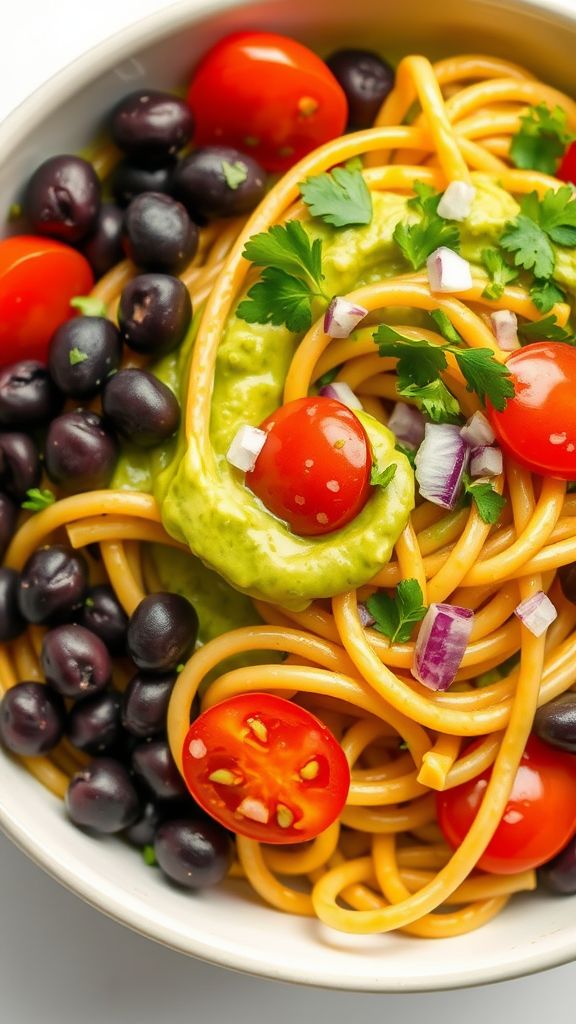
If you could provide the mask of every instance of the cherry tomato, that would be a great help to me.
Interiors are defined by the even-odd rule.
[[[370,491],[371,449],[365,430],[355,414],[338,401],[324,397],[298,399],[281,407],[260,425],[269,435],[257,460],[254,470],[246,474],[246,483],[269,510],[289,524],[293,532],[303,535],[324,534],[343,526],[354,518],[365,504]]]
[[[58,326],[76,314],[69,304],[72,298],[89,292],[93,285],[93,274],[86,258],[66,244],[43,237],[24,235],[0,240],[0,366],[24,359],[36,359],[45,362],[51,336]]]
[[[567,148],[559,166],[557,173],[559,179],[568,183],[576,184],[576,142],[572,142]]]
[[[575,393],[576,371],[576,348],[565,343],[541,341],[534,343],[514,352],[507,360],[506,364],[511,373],[516,393],[508,402],[502,413],[490,408],[490,419],[501,445],[520,463],[537,473],[569,480],[576,479],[576,408]]]
[[[266,693],[247,693],[228,699],[202,713],[191,725],[183,747],[184,776],[192,796],[205,811],[226,827],[240,834],[262,842],[277,844],[301,842],[315,837],[337,819],[345,803],[350,783],[349,767],[343,751],[328,728],[308,711],[286,699]]]
[[[320,144],[343,133],[347,120],[347,101],[343,90],[323,61],[305,46],[282,35],[254,32],[238,32],[224,38],[205,55],[195,73],[187,97],[195,119],[195,142],[199,145],[217,144],[233,146],[252,155],[269,171],[283,171]]]
[[[504,815],[492,839],[478,863],[479,868],[497,874],[509,874],[534,868],[550,860],[564,847],[576,831],[576,756],[553,749],[535,736],[531,736],[524,752]],[[492,771],[488,770],[472,780],[452,789],[437,794],[437,811],[439,824],[446,839],[452,847],[457,848],[468,831],[475,817],[485,792]]]

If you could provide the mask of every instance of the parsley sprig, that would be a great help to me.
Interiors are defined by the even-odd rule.
[[[265,268],[259,281],[250,289],[246,298],[238,305],[237,316],[250,323],[285,325],[291,331],[298,333],[309,329],[312,322],[312,305],[314,299],[320,297],[327,302],[330,298],[322,288],[322,243],[318,238],[312,242],[299,221],[290,221],[284,225],[275,225],[265,232],[256,235],[249,239],[244,248],[243,257],[255,265]]]
[[[574,139],[574,135],[568,130],[566,112],[558,105],[551,109],[546,103],[531,107],[520,117],[521,127],[511,140],[510,157],[515,166],[520,168],[537,170],[547,174],[555,174],[558,161],[563,155],[566,145]]]
[[[337,167],[330,172],[311,177],[300,183],[300,189],[304,202],[308,205],[312,216],[321,218],[327,223],[338,228],[356,225],[365,225],[371,223],[373,211],[370,192],[360,171]]]
[[[427,608],[423,603],[423,596],[421,588],[416,579],[407,579],[400,582],[396,589],[395,596],[391,597],[382,590],[374,594],[366,601],[366,607],[375,620],[374,629],[388,637],[392,643],[405,643],[409,641],[415,624],[421,621],[427,612]]]
[[[470,391],[474,391],[484,404],[487,398],[499,412],[505,408],[507,399],[513,397],[514,389],[509,372],[503,364],[498,363],[490,349],[465,349],[451,341],[447,345],[438,346],[421,339],[414,341],[405,338],[388,325],[382,324],[374,335],[381,356],[391,356],[397,359],[398,390],[403,395],[419,401],[422,408],[434,422],[450,421],[460,413],[459,405],[438,376],[448,367],[446,352],[452,353]]]
[[[49,489],[31,488],[26,493],[26,500],[22,502],[21,507],[26,510],[34,512],[38,512],[52,505],[56,500],[53,492]]]
[[[420,221],[412,225],[401,221],[394,230],[393,237],[400,248],[404,257],[415,271],[421,269],[430,255],[440,246],[445,246],[459,252],[460,242],[460,234],[457,225],[437,215],[437,209],[442,194],[421,181],[415,181],[413,186],[416,194],[407,204],[421,215]]]

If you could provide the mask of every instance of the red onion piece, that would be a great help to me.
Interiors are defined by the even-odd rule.
[[[361,625],[365,628],[369,627],[373,625],[375,621],[375,619],[364,604],[358,603],[357,607],[358,615]]]
[[[481,446],[493,444],[496,438],[491,426],[485,415],[481,412],[477,411],[473,415],[461,429],[461,437],[473,448]]]
[[[335,399],[349,408],[353,410],[357,409],[361,410],[363,408],[361,402],[346,382],[334,382],[324,386],[320,389],[319,394],[324,397]]]
[[[441,198],[437,208],[437,213],[441,218],[458,221],[462,221],[466,219],[470,213],[473,201],[476,194],[476,190],[474,186],[464,181],[457,180],[450,183]]]
[[[519,604],[513,612],[521,621],[526,628],[537,637],[541,636],[557,617],[557,610],[546,594],[541,590]]]
[[[226,458],[231,465],[244,472],[249,472],[254,469],[258,457],[268,436],[266,432],[256,427],[244,424],[240,427],[234,437],[227,451]]]
[[[353,303],[341,296],[336,296],[331,301],[326,311],[324,319],[324,332],[331,337],[339,339],[347,338],[369,312],[366,308]]]
[[[516,314],[509,310],[498,310],[490,314],[490,322],[499,346],[503,351],[512,351],[518,349],[520,346],[518,335],[518,322]]]
[[[457,253],[446,246],[441,246],[428,257],[427,264],[427,269],[430,291],[435,292],[462,292],[471,289],[473,284],[470,264]]]
[[[424,439],[425,429],[425,421],[421,412],[413,406],[400,402],[396,402],[388,423],[389,428],[400,442],[411,448],[417,448]]]
[[[414,659],[411,671],[412,675],[425,686],[436,691],[446,691],[454,680],[468,644],[475,614],[469,609],[448,604],[431,604],[421,624],[415,646]]]
[[[472,448],[470,459],[470,475],[473,477],[495,477],[500,475],[503,470],[503,458],[501,450],[495,446],[484,445]]]
[[[469,448],[461,436],[459,427],[451,424],[433,424],[427,423],[425,427],[425,436],[415,458],[415,474],[422,497],[443,508],[453,510],[461,491],[462,478],[468,462]]]

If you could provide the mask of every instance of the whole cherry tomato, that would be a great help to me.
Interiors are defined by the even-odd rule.
[[[371,449],[365,430],[354,413],[338,401],[325,397],[297,399],[281,407],[260,425],[268,435],[253,471],[246,473],[246,483],[269,510],[289,524],[294,533],[304,535],[324,534],[343,526],[354,518],[363,507],[370,493]]]
[[[0,366],[24,359],[46,360],[50,339],[57,327],[75,315],[69,301],[76,296],[88,293],[93,285],[93,273],[85,257],[66,244],[40,236],[22,235],[0,240]]]
[[[559,179],[568,183],[576,184],[576,142],[572,142],[567,148],[558,168],[557,175]]]
[[[184,776],[192,796],[203,809],[227,828],[242,835],[267,843],[278,844],[302,842],[315,837],[337,819],[345,803],[350,783],[349,767],[342,749],[326,726],[306,710],[286,699],[266,693],[247,693],[226,700],[202,713],[191,725],[183,747]]]
[[[507,360],[506,365],[511,373],[516,395],[509,399],[503,413],[490,408],[490,418],[498,439],[504,449],[520,463],[537,473],[569,480],[576,479],[576,406],[575,393],[576,371],[576,348],[566,343],[542,341],[534,343],[514,352]]]
[[[290,38],[272,33],[238,32],[224,38],[205,55],[195,73],[187,97],[194,116],[196,127],[194,139],[198,145],[230,145],[251,154],[268,171],[283,171],[317,146],[343,133],[347,119],[347,100],[341,87],[324,62],[308,48]]]
[[[495,833],[478,863],[479,868],[497,874],[509,874],[531,869],[547,862],[564,847],[576,831],[576,756],[553,749],[535,736],[531,735],[520,763],[505,812]],[[437,811],[439,824],[446,839],[452,847],[457,848],[470,828],[482,801],[492,771],[488,770],[469,782],[437,794]]]

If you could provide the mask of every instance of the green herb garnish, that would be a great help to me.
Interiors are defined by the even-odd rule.
[[[333,171],[308,178],[299,185],[304,202],[309,206],[312,216],[319,217],[329,224],[338,228],[356,225],[365,225],[372,221],[372,202],[370,192],[360,171],[337,167]]]
[[[520,116],[521,127],[511,140],[510,157],[516,167],[541,171],[546,174],[555,174],[558,161],[562,156],[567,144],[574,139],[574,135],[568,130],[566,112],[558,105],[551,109],[544,102],[536,106],[529,107],[525,113]]]
[[[51,490],[47,489],[31,488],[26,493],[27,497],[20,507],[33,512],[39,512],[55,503],[55,495]]]
[[[366,607],[375,620],[374,627],[377,631],[388,637],[393,642],[404,643],[410,640],[414,625],[422,620],[428,610],[423,604],[423,596],[421,588],[416,579],[408,579],[400,582],[395,590],[395,596],[391,597],[383,591],[377,592],[366,601]]]
[[[398,223],[392,236],[400,248],[404,257],[415,270],[421,269],[430,255],[440,246],[445,246],[459,252],[460,236],[458,227],[452,222],[438,216],[437,209],[442,194],[422,182],[416,181],[413,186],[416,194],[407,204],[421,214],[421,222],[414,224]]]
[[[506,286],[514,281],[518,278],[520,271],[510,266],[506,262],[501,252],[495,248],[488,248],[481,251],[481,260],[490,278],[490,282],[485,288],[482,294],[485,298],[493,300],[498,300],[503,293]]]
[[[478,513],[483,522],[493,525],[498,522],[503,508],[506,503],[506,499],[496,491],[492,483],[487,481],[477,482],[470,481],[464,477],[464,486],[465,494],[471,498],[475,505]]]
[[[91,296],[76,296],[70,300],[70,306],[80,311],[83,316],[100,317],[106,317],[107,313],[107,309],[105,304],[101,300]]]
[[[244,163],[238,161],[230,162],[223,159],[221,163],[223,173],[226,183],[230,189],[235,190],[248,178],[248,171]]]
[[[71,366],[77,365],[83,362],[89,358],[87,353],[83,351],[76,347],[75,347],[70,350],[69,355],[69,361]]]
[[[558,325],[556,318],[553,314],[551,314],[537,321],[522,323],[518,328],[518,334],[520,339],[525,342],[532,342],[538,340],[546,340],[571,342],[575,339],[572,333]]]
[[[397,463],[392,463],[382,470],[377,464],[373,462],[370,475],[370,484],[374,486],[378,486],[383,489],[387,487],[396,474],[397,467]]]

